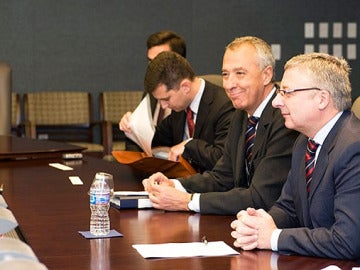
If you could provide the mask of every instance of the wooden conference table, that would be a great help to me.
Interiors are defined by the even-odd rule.
[[[57,142],[45,140],[37,140],[24,137],[19,137],[3,135],[0,135],[0,160],[19,160],[33,158],[47,158],[60,157],[64,153],[73,153],[80,152],[86,148],[84,148],[79,146]]]
[[[67,163],[75,169],[71,171],[62,171],[49,166],[48,162],[56,162],[65,163],[60,159],[42,159],[18,161],[0,161],[0,183],[4,185],[3,195],[11,210],[18,221],[23,238],[32,248],[39,259],[43,263],[50,269],[155,269],[262,269],[321,269],[330,265],[336,265],[343,269],[350,269],[358,264],[352,261],[332,260],[299,256],[279,256],[275,253],[268,251],[257,251],[243,252],[236,256],[183,258],[179,259],[144,259],[132,248],[132,244],[199,241],[205,235],[209,241],[223,240],[232,247],[233,240],[230,235],[231,230],[229,226],[234,217],[228,216],[203,215],[183,212],[166,212],[159,210],[118,210],[114,208],[110,208],[111,227],[125,236],[117,238],[88,240],[82,237],[77,231],[89,230],[89,221],[90,215],[88,191],[92,180],[96,172],[103,171],[114,175],[115,190],[142,190],[141,180],[144,176],[126,166],[85,156],[83,160]],[[76,175],[80,177],[84,185],[72,185],[67,177]]]

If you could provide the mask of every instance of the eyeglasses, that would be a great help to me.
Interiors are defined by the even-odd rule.
[[[314,87],[309,87],[311,88],[307,88],[291,89],[285,89],[287,90],[281,89],[276,89],[276,94],[280,94],[282,96],[286,96],[291,93],[299,91],[317,90],[321,90],[320,88]]]

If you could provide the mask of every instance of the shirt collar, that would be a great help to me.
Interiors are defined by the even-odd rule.
[[[190,104],[190,107],[194,114],[196,115],[198,112],[200,102],[204,91],[205,85],[205,81],[201,78],[199,78],[200,82],[200,86],[199,90],[196,95],[195,97]]]
[[[260,118],[263,111],[273,95],[275,92],[276,88],[274,85],[274,87],[267,96],[261,103],[255,111],[253,115],[254,116]]]
[[[341,111],[338,113],[319,130],[314,137],[313,140],[317,143],[321,145],[322,145],[326,138],[329,133],[337,121],[340,117],[342,115],[343,111]]]

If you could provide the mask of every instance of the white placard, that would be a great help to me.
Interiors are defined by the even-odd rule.
[[[83,183],[79,176],[69,176],[69,179],[73,185],[83,185]]]
[[[60,163],[49,163],[49,166],[53,167],[57,169],[58,169],[65,171],[69,171],[74,169],[72,168],[67,166]]]

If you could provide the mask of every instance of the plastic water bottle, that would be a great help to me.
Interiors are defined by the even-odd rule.
[[[107,235],[110,230],[110,222],[108,212],[110,204],[111,189],[113,186],[113,178],[111,174],[101,172],[97,172],[90,188],[90,207],[91,211],[90,228],[90,232],[94,235],[98,236]]]

